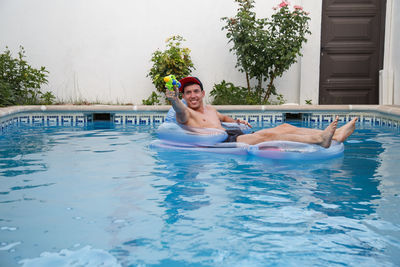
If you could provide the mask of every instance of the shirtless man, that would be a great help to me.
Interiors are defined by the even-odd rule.
[[[342,143],[345,139],[353,133],[357,117],[342,127],[336,130],[338,121],[337,117],[325,130],[321,130],[296,127],[286,123],[273,128],[263,129],[250,134],[245,134],[238,130],[226,130],[228,137],[224,142],[240,142],[252,145],[267,141],[273,141],[275,140],[300,142],[320,145],[326,148],[330,146],[332,139]],[[179,89],[175,87],[175,91],[166,90],[166,96],[171,102],[173,107],[176,112],[176,118],[177,122],[191,127],[204,128],[214,128],[224,130],[220,122],[236,122],[251,126],[248,122],[241,120],[235,120],[228,116],[219,113],[215,108],[210,105],[204,105],[203,100],[205,94],[201,81],[195,77],[187,77],[180,80],[181,86],[180,90],[183,94],[183,99],[185,99],[187,106],[178,98]]]

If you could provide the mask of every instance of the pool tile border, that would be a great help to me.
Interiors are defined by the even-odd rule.
[[[41,126],[83,126],[93,121],[93,114],[98,113],[109,113],[111,116],[111,121],[117,125],[145,125],[160,124],[165,121],[166,112],[171,106],[110,106],[98,105],[96,106],[29,106],[5,108],[0,108],[0,130],[3,134],[9,127],[27,124]],[[236,119],[241,119],[246,120],[251,123],[259,123],[264,124],[286,122],[286,114],[297,114],[302,121],[309,123],[329,123],[338,115],[340,122],[347,122],[355,117],[359,118],[360,123],[370,125],[376,125],[400,129],[400,107],[396,106],[303,106],[286,106],[216,106],[221,113],[228,115]]]

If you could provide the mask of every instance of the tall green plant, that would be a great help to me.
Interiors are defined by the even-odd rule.
[[[43,93],[40,89],[43,84],[47,84],[47,77],[48,71],[43,67],[36,69],[30,66],[25,59],[25,49],[21,46],[17,58],[14,58],[7,46],[5,50],[0,56],[0,106],[36,104],[51,104],[55,98],[50,92]]]
[[[291,65],[297,61],[298,56],[302,56],[301,51],[301,47],[308,40],[304,37],[310,33],[308,23],[310,19],[307,12],[303,11],[302,7],[296,5],[290,10],[288,1],[284,0],[278,6],[274,8],[276,11],[270,19],[266,18],[257,19],[253,10],[255,1],[253,0],[235,0],[239,5],[238,11],[235,17],[230,18],[226,17],[221,19],[227,24],[221,29],[227,31],[226,36],[233,45],[230,51],[233,51],[237,57],[237,68],[246,74],[246,81],[249,94],[253,88],[250,84],[251,79],[255,79],[257,82],[255,90],[261,90],[260,99],[260,103],[267,101],[271,95],[277,95],[274,83],[277,78],[282,76],[284,72],[288,70]]]
[[[235,86],[233,83],[231,83],[224,80],[220,83],[215,85],[209,94],[213,97],[212,104],[217,105],[275,105],[284,104],[285,102],[283,95],[277,94],[276,100],[271,100],[271,99],[263,101],[261,98],[263,91],[257,87],[251,88],[250,92],[246,87]]]
[[[177,79],[180,79],[190,75],[195,68],[190,56],[190,49],[185,47],[181,47],[182,43],[185,39],[180,36],[172,36],[166,40],[166,51],[156,50],[152,55],[151,61],[153,65],[148,74],[147,77],[151,77],[152,81],[158,92],[164,94],[165,90],[165,83],[163,79],[164,77],[172,74],[176,76]]]
[[[240,71],[246,74],[247,87],[249,92],[251,88],[250,83],[250,78],[252,74],[250,70],[254,64],[255,57],[254,55],[260,54],[256,45],[257,43],[255,40],[257,30],[259,22],[256,18],[256,14],[252,10],[254,7],[254,0],[235,0],[239,5],[238,11],[235,17],[231,18],[225,17],[221,19],[227,23],[222,29],[227,31],[226,37],[229,39],[228,43],[233,43],[233,47],[229,50],[236,54],[237,58],[236,68]]]

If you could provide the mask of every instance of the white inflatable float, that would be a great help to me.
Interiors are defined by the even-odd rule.
[[[245,155],[248,154],[259,157],[271,159],[290,160],[319,160],[337,157],[343,154],[344,148],[344,144],[333,141],[329,148],[324,148],[318,145],[287,141],[268,141],[254,145],[250,145],[243,143],[236,142],[224,143],[223,141],[228,137],[225,131],[217,129],[191,128],[177,124],[175,116],[175,112],[172,108],[168,113],[165,122],[158,127],[157,134],[159,139],[151,143],[151,147],[172,150],[187,150],[229,154]],[[221,123],[227,129],[239,129],[248,134],[250,130],[246,125],[234,123]]]
[[[318,160],[332,158],[339,156],[343,153],[344,149],[343,143],[339,143],[333,140],[329,148],[324,148],[318,145],[287,141],[268,141],[255,145],[249,146],[248,149],[249,154],[260,157],[274,159],[297,160]]]
[[[222,130],[214,129],[187,128],[172,122],[165,122],[158,128],[157,133],[159,140],[152,142],[151,146],[159,148],[179,150],[188,150],[210,152],[226,154],[236,154],[243,155],[248,154],[248,145],[243,143],[236,142],[232,143],[222,143],[228,136],[226,132]],[[227,127],[233,127],[233,125],[223,123]]]

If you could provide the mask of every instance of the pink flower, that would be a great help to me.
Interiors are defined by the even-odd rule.
[[[288,6],[289,4],[287,1],[283,0],[279,5],[280,9],[281,8]]]
[[[303,10],[303,7],[298,5],[294,5],[296,6],[293,6],[295,10]]]

